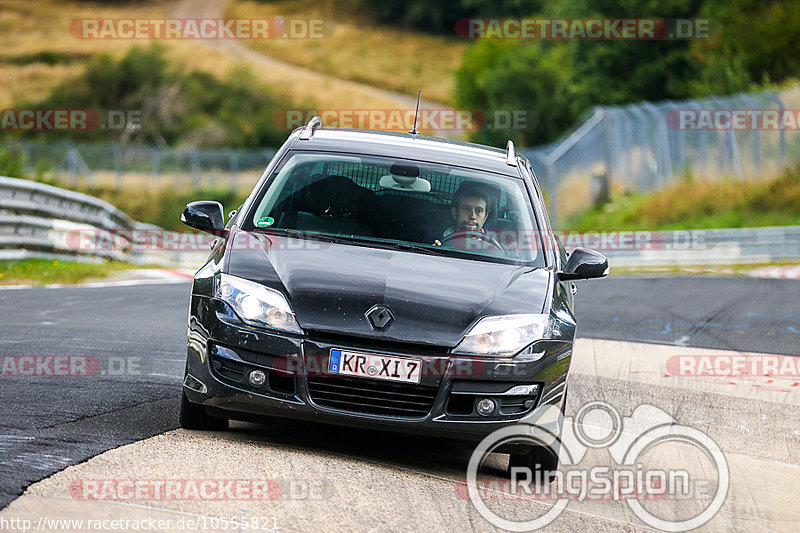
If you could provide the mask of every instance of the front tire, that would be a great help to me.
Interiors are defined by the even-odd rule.
[[[203,406],[189,401],[184,390],[182,392],[180,411],[180,426],[185,429],[195,430],[218,431],[228,429],[229,423],[227,419],[216,418],[209,416]]]
[[[508,475],[512,478],[512,468],[525,468],[531,471],[531,479],[537,479],[536,472],[541,472],[541,479],[545,484],[549,484],[555,477],[559,464],[558,455],[558,451],[545,446],[533,446],[528,452],[520,454],[511,454],[509,458]]]
[[[508,474],[511,478],[511,469],[516,467],[527,468],[531,470],[532,478],[535,479],[535,472],[542,472],[541,478],[543,482],[549,484],[554,478],[559,465],[560,440],[561,434],[559,430],[559,435],[553,442],[551,446],[533,446],[527,452],[520,454],[511,454],[509,458]],[[563,426],[563,422],[565,415],[567,392],[566,387],[562,396],[560,430]]]

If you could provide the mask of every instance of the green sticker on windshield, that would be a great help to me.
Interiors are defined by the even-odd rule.
[[[255,224],[259,227],[266,227],[270,226],[275,222],[273,218],[271,217],[261,217]]]

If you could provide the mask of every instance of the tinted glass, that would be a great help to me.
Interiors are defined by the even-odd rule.
[[[380,157],[298,152],[289,154],[271,181],[268,189],[252,212],[244,229],[295,230],[305,234],[331,236],[379,245],[413,245],[432,252],[491,260],[541,264],[540,235],[533,218],[529,199],[522,179],[443,165]]]

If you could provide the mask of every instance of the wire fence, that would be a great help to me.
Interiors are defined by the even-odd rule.
[[[796,124],[800,107],[800,85],[782,91],[678,101],[649,102],[615,107],[596,107],[580,125],[558,142],[522,152],[533,162],[539,178],[549,193],[552,217],[564,217],[606,200],[609,196],[625,191],[647,192],[660,189],[682,180],[749,180],[772,176],[800,158],[800,124]]]
[[[114,144],[75,145],[71,144],[44,144],[22,143],[18,148],[24,153],[28,173],[34,175],[39,168],[52,173],[58,183],[73,186],[82,181],[91,185],[138,186],[152,187],[169,186],[184,186],[201,187],[220,186],[237,188],[253,186],[276,151],[271,148],[253,150],[231,149],[160,148],[137,145],[129,146]]]
[[[522,151],[532,162],[539,178],[548,193],[551,216],[559,221],[624,191],[646,192],[656,190],[682,180],[756,179],[771,176],[800,158],[800,124],[784,123],[783,117],[774,123],[765,122],[768,112],[800,121],[800,89],[800,85],[782,91],[678,101],[649,102],[615,107],[597,107],[571,132],[555,143]],[[25,152],[29,173],[44,168],[53,173],[60,184],[74,185],[82,180],[91,184],[132,185],[146,187],[173,186],[221,186],[239,188],[251,188],[275,152],[272,148],[253,150],[230,149],[157,148],[148,146],[44,144],[23,144],[19,147]]]

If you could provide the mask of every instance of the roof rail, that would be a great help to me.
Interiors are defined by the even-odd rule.
[[[302,140],[310,140],[314,133],[314,131],[322,125],[321,120],[319,116],[313,116],[300,134],[299,139]]]
[[[512,140],[508,140],[507,144],[506,153],[506,161],[507,165],[512,166],[517,166],[517,163],[515,147]]]

